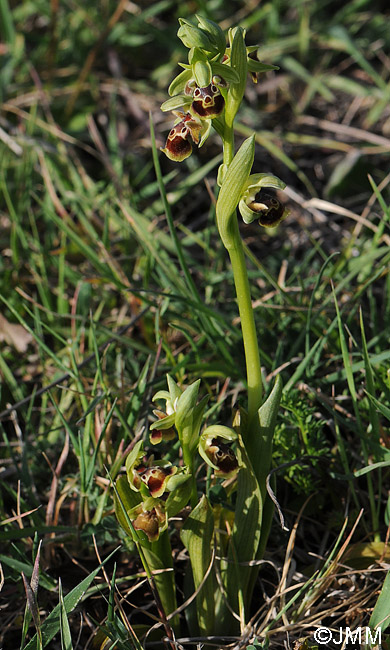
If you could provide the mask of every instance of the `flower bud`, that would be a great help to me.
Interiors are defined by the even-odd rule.
[[[223,53],[226,46],[226,40],[222,29],[215,23],[210,20],[197,16],[198,23],[198,27],[189,21],[181,18],[179,19],[180,27],[178,31],[178,36],[186,47],[191,48],[198,48],[214,55]]]
[[[218,51],[218,47],[213,36],[202,29],[197,27],[185,19],[179,18],[180,27],[177,34],[180,39],[187,48],[198,48],[205,51],[215,53]]]

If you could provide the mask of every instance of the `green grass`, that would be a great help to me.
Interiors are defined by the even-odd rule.
[[[263,366],[265,394],[271,390],[274,375],[281,372],[285,387],[276,437],[274,461],[278,500],[291,530],[307,497],[311,496],[295,539],[297,574],[292,579],[297,591],[275,600],[277,619],[269,621],[260,597],[253,604],[253,635],[269,627],[282,645],[286,633],[278,630],[280,611],[293,623],[296,639],[309,634],[301,624],[309,601],[313,630],[320,619],[337,570],[329,561],[315,576],[311,552],[327,557],[342,547],[361,509],[365,509],[350,544],[363,543],[372,563],[381,557],[390,519],[389,482],[389,398],[390,254],[388,169],[389,133],[388,10],[373,7],[369,0],[253,3],[213,2],[99,3],[13,2],[0,0],[1,49],[0,104],[0,297],[1,456],[0,519],[1,564],[4,575],[0,645],[9,648],[36,647],[21,572],[31,581],[39,540],[43,540],[37,597],[43,647],[55,637],[64,648],[85,647],[90,634],[108,638],[120,648],[134,648],[156,621],[151,596],[143,585],[134,547],[126,541],[114,517],[110,481],[120,473],[128,447],[148,426],[152,394],[164,385],[167,371],[184,386],[201,377],[203,394],[210,394],[209,423],[224,422],[243,395],[244,360],[231,271],[216,232],[214,202],[220,153],[213,139],[180,166],[160,157],[157,177],[153,163],[149,126],[150,111],[158,146],[163,146],[170,124],[158,108],[184,54],[176,33],[178,16],[191,17],[194,10],[227,28],[239,22],[247,31],[247,42],[261,44],[262,61],[280,66],[250,88],[239,118],[237,137],[256,132],[255,171],[271,171],[288,182],[285,199],[292,213],[275,232],[261,232],[257,225],[242,226]],[[386,571],[367,578],[355,571],[370,595],[361,607],[361,624],[367,624]],[[278,568],[284,565],[288,536],[274,519],[269,553]],[[113,592],[115,583],[122,597],[136,584],[128,600],[143,612],[130,616],[131,607]],[[298,571],[312,578],[306,596],[300,593]],[[89,628],[81,627],[75,604],[88,618]],[[122,543],[115,555],[98,573],[98,566]],[[348,523],[342,542],[337,539],[347,515]],[[274,596],[278,579],[272,576],[269,596]],[[351,547],[355,562],[365,555]]]

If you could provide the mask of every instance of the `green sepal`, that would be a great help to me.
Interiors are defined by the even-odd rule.
[[[199,438],[199,434],[202,423],[203,415],[209,399],[209,395],[205,395],[201,400],[193,409],[192,434],[189,446],[190,451],[192,452],[196,449],[198,442]]]
[[[192,511],[182,528],[180,537],[189,554],[194,582],[195,591],[197,590],[203,579],[211,563],[212,556],[214,525],[214,516],[207,498],[204,494],[197,505]],[[199,632],[202,636],[214,633],[214,596],[215,592],[214,587],[214,576],[210,573],[196,597]]]
[[[175,413],[174,413],[164,418],[160,419],[159,419],[151,424],[149,428],[150,428],[150,430],[158,429],[165,430],[170,428],[175,425],[176,415]]]
[[[115,484],[114,501],[115,515],[120,525],[123,529],[134,541],[138,541],[139,539],[137,532],[129,523],[130,518],[129,513],[138,505],[143,501],[139,493],[131,489],[126,475],[122,475],[117,480]]]
[[[192,98],[187,95],[180,94],[174,96],[167,100],[161,105],[160,109],[164,112],[173,111],[182,107],[185,107],[186,105],[191,106]],[[187,110],[186,108],[183,110]]]
[[[225,52],[226,44],[226,40],[225,35],[223,31],[219,26],[219,25],[210,20],[198,15],[195,15],[198,21],[198,25],[200,29],[201,29],[209,35],[211,40],[215,43],[216,48],[221,55]]]
[[[133,484],[133,469],[138,465],[140,460],[144,457],[143,442],[141,439],[139,442],[137,442],[126,458],[126,462],[125,464],[129,486],[132,491],[139,491]]]
[[[199,87],[203,88],[207,86],[211,83],[212,77],[212,71],[211,66],[206,55],[203,51],[198,48],[193,48],[189,54],[189,62],[192,67],[192,75],[195,79],[196,83]]]
[[[198,380],[186,388],[180,397],[177,403],[175,424],[182,447],[192,451],[196,448],[203,412],[207,401],[207,397],[203,398],[200,403],[196,405],[199,390],[200,380]]]
[[[206,141],[210,134],[212,124],[212,120],[210,119],[202,119],[201,122],[202,122],[201,137],[198,145],[199,149],[204,143]]]
[[[227,83],[238,83],[240,78],[236,70],[228,65],[217,62],[211,63],[212,72],[213,76],[218,75],[222,77]]]
[[[183,92],[187,83],[192,77],[192,73],[191,66],[187,66],[186,64],[178,64],[185,66],[185,69],[178,75],[173,80],[170,85],[168,89],[168,95],[173,96],[179,94]]]
[[[170,493],[165,503],[166,511],[168,517],[174,517],[187,505],[191,496],[192,488],[192,482],[190,479],[193,477],[189,474],[180,474],[172,477],[170,481],[175,479],[175,486]]]
[[[171,400],[171,396],[169,392],[165,390],[160,390],[153,396],[152,401],[155,401],[161,399],[167,400],[165,401]]]
[[[275,66],[270,64],[264,64],[258,61],[254,61],[253,59],[249,58],[248,59],[248,71],[255,73],[260,73],[272,70],[279,70],[279,66]]]
[[[255,140],[254,135],[244,141],[229,166],[224,178],[219,194],[216,206],[216,213],[218,226],[221,237],[225,247],[230,247],[230,220],[239,202],[249,176],[253,164],[255,147]]]
[[[179,398],[183,392],[173,378],[168,374],[167,375],[167,380],[168,388],[172,403],[174,403],[176,399],[180,399]]]
[[[204,88],[208,86],[211,82],[212,78],[212,72],[210,63],[207,61],[203,61],[199,60],[194,64],[193,69],[194,77],[197,84],[200,88]]]

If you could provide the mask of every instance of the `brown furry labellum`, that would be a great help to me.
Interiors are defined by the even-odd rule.
[[[155,466],[137,472],[140,479],[147,487],[152,497],[157,498],[161,497],[165,490],[169,478],[176,473],[177,469],[175,466],[164,468]]]
[[[178,162],[182,161],[191,155],[192,151],[192,146],[189,137],[197,144],[199,141],[199,134],[201,126],[191,115],[190,113],[184,114],[178,114],[182,119],[172,128],[168,135],[167,141],[164,149],[162,149],[169,159]]]
[[[202,88],[195,86],[193,93],[193,101],[191,105],[191,111],[202,119],[212,119],[220,115],[224,109],[225,101],[217,84],[215,83],[213,77],[213,82],[206,87]]]
[[[136,530],[142,530],[147,536],[150,541],[155,541],[159,538],[160,527],[164,524],[165,520],[165,515],[155,507],[150,510],[146,511],[141,511],[133,522],[132,521],[133,525]]]
[[[236,472],[238,468],[238,462],[235,454],[228,444],[224,443],[221,438],[214,438],[212,441],[210,446],[206,449],[206,453],[214,465],[218,467],[217,475],[222,476],[228,476]]]
[[[252,211],[257,213],[259,224],[265,227],[275,227],[282,219],[285,213],[285,209],[281,202],[272,194],[264,192],[261,190],[255,197],[254,201],[248,204],[248,206]]]

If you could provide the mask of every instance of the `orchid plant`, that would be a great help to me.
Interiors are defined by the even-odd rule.
[[[181,525],[181,540],[187,550],[192,571],[186,574],[185,588],[188,598],[195,592],[196,596],[185,609],[190,634],[202,635],[243,632],[249,618],[250,603],[258,571],[258,562],[263,556],[271,524],[273,505],[267,491],[267,478],[270,472],[273,435],[282,389],[279,377],[265,402],[263,397],[260,356],[244,253],[236,212],[237,207],[246,225],[257,220],[261,226],[275,227],[287,214],[275,191],[284,189],[284,182],[269,173],[251,173],[254,160],[255,145],[254,136],[247,138],[235,154],[234,121],[244,95],[248,73],[256,83],[258,74],[276,68],[258,61],[258,47],[245,45],[245,31],[238,27],[229,30],[227,46],[225,35],[218,25],[197,15],[195,23],[180,18],[178,36],[189,50],[187,63],[180,64],[183,69],[168,88],[170,97],[161,107],[164,112],[172,111],[176,118],[162,150],[173,161],[181,162],[191,155],[194,144],[201,147],[214,129],[222,140],[223,160],[218,173],[219,195],[216,206],[216,222],[221,239],[230,257],[240,315],[246,363],[247,409],[238,409],[229,423],[206,426],[205,413],[208,397],[199,398],[200,379],[184,389],[168,376],[168,389],[157,392],[153,399],[160,406],[153,412],[157,419],[150,426],[149,439],[136,442],[126,461],[126,474],[116,481],[115,504],[118,520],[140,551],[142,561],[153,579],[166,618],[176,632],[179,626],[174,571],[160,571],[173,568],[169,529],[169,520],[182,512],[189,513]],[[173,443],[177,435],[180,451],[177,464],[155,458],[149,453],[165,441]],[[202,466],[207,469],[207,478],[201,491],[196,479],[202,476]]]

